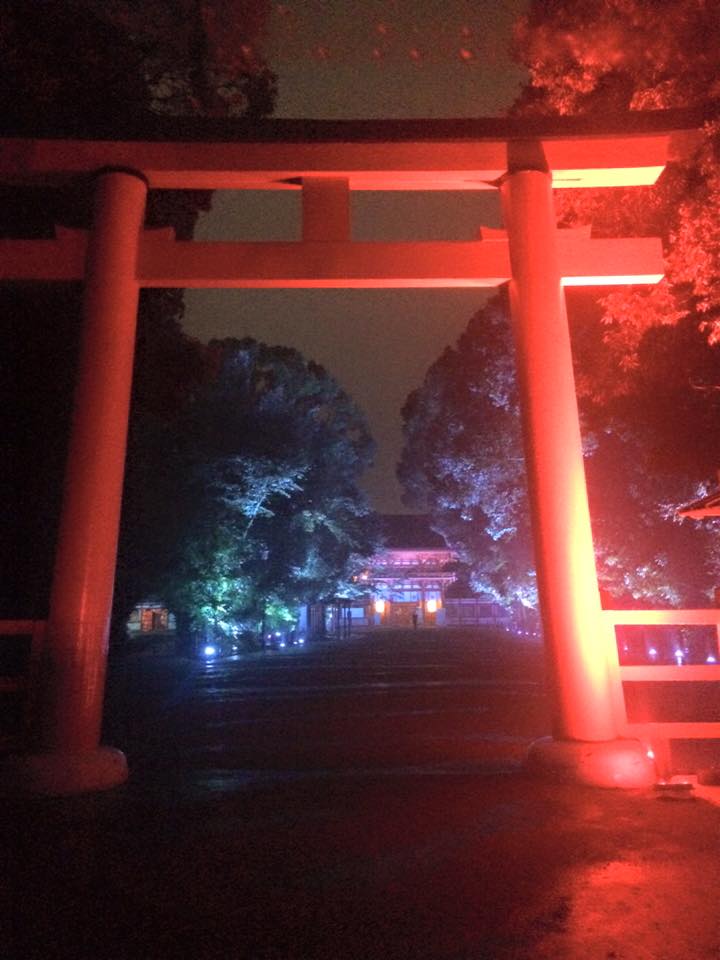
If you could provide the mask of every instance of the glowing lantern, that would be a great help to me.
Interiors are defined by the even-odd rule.
[[[375,608],[375,612],[382,615],[385,611],[386,604],[384,599],[377,599],[374,606]]]
[[[438,608],[438,603],[436,599],[428,599],[426,602],[426,609],[429,614],[437,613],[436,612]]]

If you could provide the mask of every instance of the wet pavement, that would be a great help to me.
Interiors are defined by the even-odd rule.
[[[581,960],[702,960],[720,957],[720,918],[716,900],[720,875],[720,809],[689,793],[678,797],[648,790],[623,793],[529,780],[519,766],[529,742],[549,729],[539,647],[483,634],[421,631],[318,644],[206,665],[168,658],[138,658],[114,664],[108,700],[106,740],[126,750],[132,771],[127,785],[104,794],[64,799],[41,799],[0,805],[0,842],[5,853],[0,888],[2,957],[152,960],[181,957],[256,960]]]

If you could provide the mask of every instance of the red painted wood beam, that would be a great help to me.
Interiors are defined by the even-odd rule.
[[[709,625],[720,624],[720,608],[686,608],[688,609],[622,610],[603,610],[602,615],[607,622],[613,625]]]
[[[138,272],[141,287],[245,288],[280,287],[311,288],[492,287],[508,281],[511,274],[507,240],[503,238],[465,242],[219,242],[177,242],[168,238],[168,231],[146,231],[141,242]],[[657,238],[592,239],[578,236],[576,231],[557,231],[562,283],[566,285],[656,283],[664,273],[661,243]],[[66,230],[57,240],[0,240],[0,280],[81,280],[84,272],[85,235]]]
[[[666,664],[621,665],[619,669],[621,680],[628,682],[653,682],[676,681],[686,682],[705,681],[720,682],[720,664],[715,664],[683,664],[682,666]]]
[[[709,722],[668,722],[624,723],[622,732],[626,736],[635,737],[647,741],[652,741],[660,738],[665,740],[678,739],[720,739],[720,722]]]
[[[84,231],[60,231],[56,240],[0,239],[0,281],[80,281],[84,276],[87,236]]]
[[[418,139],[410,141],[242,142],[222,143],[0,139],[0,182],[55,183],[107,167],[141,170],[153,189],[299,189],[303,178],[317,176],[348,180],[350,190],[494,190],[498,180],[508,169],[535,166],[540,145],[556,187],[622,186],[654,183],[667,162],[686,155],[698,139],[697,129],[606,136],[536,136],[527,141],[520,139]]]
[[[121,752],[100,745],[109,628],[114,584],[135,341],[138,296],[137,261],[148,187],[142,178],[127,172],[108,172],[96,178],[93,226],[87,241],[87,258],[83,308],[83,325],[62,506],[47,626],[47,640],[38,707],[37,745],[41,752],[29,760],[23,774],[39,792],[70,793],[106,788],[121,782],[127,776],[127,764]]]

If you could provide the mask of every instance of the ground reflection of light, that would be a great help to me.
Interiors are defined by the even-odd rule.
[[[587,878],[590,884],[598,886],[612,884],[621,884],[631,886],[641,883],[645,872],[643,864],[617,860],[589,870]]]
[[[564,928],[561,932],[549,932],[533,955],[539,957],[608,957],[657,958],[665,956],[696,958],[715,955],[717,944],[716,904],[712,899],[712,892],[698,903],[696,863],[684,861],[682,855],[670,856],[663,850],[654,849],[648,838],[644,838],[625,851],[617,850],[617,840],[607,839],[616,848],[608,860],[575,863],[569,867],[562,884],[567,906]],[[704,863],[709,871],[715,871],[714,851],[708,851]],[[668,952],[668,937],[676,950]]]

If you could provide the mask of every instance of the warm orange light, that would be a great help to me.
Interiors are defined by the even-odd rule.
[[[614,286],[658,283],[664,276],[660,273],[655,273],[639,274],[611,275],[592,275],[564,277],[560,280],[563,287],[576,286]]]
[[[438,608],[438,603],[436,599],[428,599],[426,602],[426,609],[429,614],[435,613]]]
[[[385,613],[385,608],[386,604],[384,599],[376,599],[374,607],[376,613],[381,614]]]
[[[553,170],[553,187],[557,189],[594,188],[613,187],[619,184],[626,186],[638,186],[654,184],[664,169],[664,164],[649,164],[629,167],[615,167],[593,168],[589,166],[581,169],[574,169],[566,168]]]

